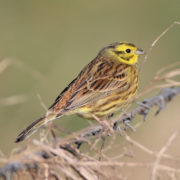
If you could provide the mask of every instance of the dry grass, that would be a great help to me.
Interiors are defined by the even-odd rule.
[[[99,153],[100,149],[98,145],[97,147],[96,141],[89,142],[90,150],[97,153],[93,155],[89,155],[87,149],[85,151],[81,151],[74,146],[69,142],[63,142],[59,139],[56,139],[56,142],[52,143],[52,142],[47,143],[34,140],[26,147],[15,150],[9,159],[2,157],[1,159],[1,163],[3,166],[0,170],[0,174],[2,178],[7,179],[11,176],[11,179],[75,179],[86,179],[90,180],[107,179],[113,178],[114,179],[128,179],[125,177],[129,174],[123,174],[123,170],[142,169],[151,171],[151,179],[154,180],[161,176],[159,176],[159,172],[167,176],[171,175],[171,179],[176,179],[180,173],[180,168],[175,168],[172,164],[180,163],[180,159],[174,156],[167,153],[168,149],[179,137],[179,131],[175,131],[160,150],[159,152],[155,152],[141,144],[137,142],[127,135],[125,136],[125,140],[132,146],[139,148],[139,150],[153,157],[155,161],[145,162],[137,162],[133,161],[134,154],[127,149],[122,154],[122,152],[115,156],[109,157],[106,152],[109,147],[104,147],[103,151]],[[99,160],[99,155],[101,156],[101,160]],[[166,163],[162,164],[164,160]]]

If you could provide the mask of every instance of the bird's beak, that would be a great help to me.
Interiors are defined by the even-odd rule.
[[[138,55],[141,55],[145,53],[144,50],[138,48],[136,51],[137,56]]]

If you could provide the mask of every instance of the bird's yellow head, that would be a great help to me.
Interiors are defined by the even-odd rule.
[[[126,42],[122,42],[120,43],[114,43],[108,46],[101,51],[101,54],[105,54],[104,55],[109,57],[115,60],[117,60],[123,63],[131,65],[135,65],[137,63],[139,55],[144,54],[144,51],[141,49],[137,48],[134,44]]]

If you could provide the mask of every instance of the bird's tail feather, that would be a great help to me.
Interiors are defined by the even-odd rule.
[[[19,137],[17,137],[15,142],[17,143],[21,141],[22,141],[30,136],[34,133],[41,127],[48,122],[57,118],[57,114],[48,114],[50,115],[46,115],[41,117],[35,121],[24,130],[17,136]]]

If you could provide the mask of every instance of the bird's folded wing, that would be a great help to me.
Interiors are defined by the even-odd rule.
[[[89,81],[87,80],[83,82],[81,83],[80,88],[77,88],[71,96],[68,101],[65,108],[65,111],[68,111],[76,109],[81,107],[95,102],[103,98],[116,91],[121,91],[121,89],[125,89],[123,87],[127,85],[127,81],[123,80],[124,81],[115,79],[109,79],[106,77],[107,78],[94,79],[96,80]],[[81,84],[83,83],[83,85]]]

